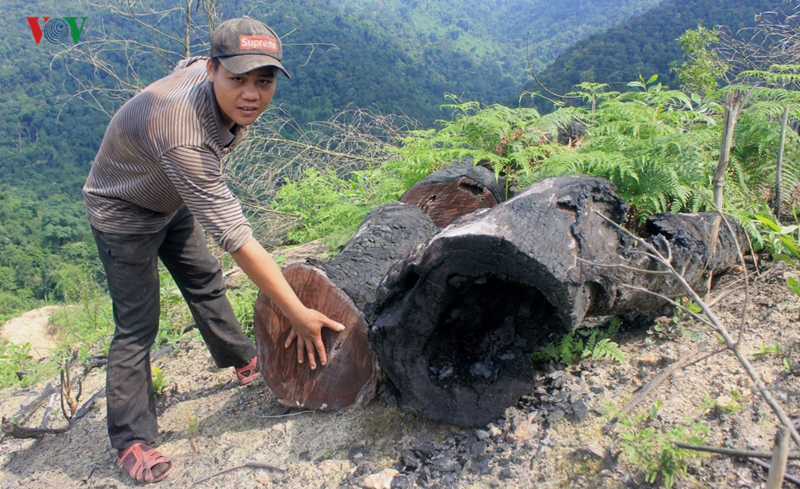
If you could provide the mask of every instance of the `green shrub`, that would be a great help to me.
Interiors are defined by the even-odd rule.
[[[273,205],[276,210],[298,216],[301,222],[286,235],[290,240],[301,243],[310,241],[342,231],[353,234],[364,217],[374,208],[382,204],[399,199],[403,189],[399,188],[399,181],[390,171],[359,171],[351,173],[347,178],[339,176],[332,170],[320,171],[312,169],[305,172],[304,178],[296,182],[288,183],[281,188]]]
[[[673,442],[681,442],[700,445],[710,431],[708,427],[701,423],[692,423],[688,426],[677,426],[664,433],[657,430],[651,425],[661,404],[658,400],[653,407],[636,415],[632,420],[628,417],[619,420],[622,458],[628,463],[645,471],[646,482],[654,483],[661,478],[665,487],[672,487],[678,478],[686,477],[688,465],[691,461],[701,457],[702,453],[677,447]]]
[[[29,371],[33,363],[30,353],[31,345],[27,343],[21,346],[18,346],[3,339],[0,343],[0,387],[6,387],[12,385],[20,385],[25,386],[31,384],[34,376],[30,375]],[[24,374],[21,378],[18,376]]]

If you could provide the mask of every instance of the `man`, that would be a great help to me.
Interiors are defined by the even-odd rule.
[[[247,128],[267,109],[275,93],[277,70],[290,77],[282,63],[281,41],[272,29],[254,19],[231,19],[219,25],[211,37],[211,59],[197,58],[181,62],[173,73],[155,82],[130,100],[113,116],[83,190],[89,219],[106,274],[113,305],[116,328],[109,350],[107,372],[108,429],[111,442],[125,471],[138,482],[162,481],[173,465],[169,459],[149,446],[155,442],[157,427],[149,355],[159,324],[159,289],[157,258],[161,259],[182,292],[202,336],[218,367],[234,367],[240,383],[247,384],[258,375],[254,345],[242,332],[226,297],[219,264],[206,249],[201,224],[251,279],[288,317],[293,325],[286,348],[296,339],[299,363],[307,356],[310,368],[316,369],[315,350],[323,366],[327,363],[320,332],[324,326],[341,332],[344,326],[303,305],[286,282],[274,261],[253,237],[238,201],[230,192],[221,174],[220,160],[244,138]]]

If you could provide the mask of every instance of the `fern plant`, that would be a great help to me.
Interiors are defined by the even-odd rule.
[[[558,343],[551,342],[541,348],[532,355],[532,361],[539,362],[554,361],[570,365],[582,359],[605,360],[623,364],[627,359],[617,343],[611,340],[620,327],[620,320],[615,316],[610,320],[607,330],[599,327],[586,329],[570,332],[563,336]]]
[[[529,180],[547,158],[569,149],[557,144],[555,137],[559,128],[571,123],[581,114],[578,109],[568,108],[543,116],[533,108],[511,108],[496,104],[484,108],[477,102],[462,102],[452,95],[447,95],[451,102],[441,107],[453,113],[451,120],[440,120],[441,130],[414,131],[399,141],[399,145],[393,150],[398,157],[389,166],[401,174],[405,185],[410,186],[434,171],[451,162],[466,157],[491,167],[497,176],[505,175],[508,187],[512,186],[519,180]]]
[[[578,151],[553,156],[543,166],[540,177],[579,173],[606,178],[615,183],[619,193],[631,204],[633,220],[639,222],[651,214],[658,212],[695,212],[707,207],[696,189],[710,186],[712,162],[717,158],[719,131],[712,115],[715,106],[675,90],[668,90],[652,78],[630,83],[637,91],[624,93],[610,92],[600,99],[594,86],[588,87],[593,91],[584,97],[600,100],[596,110],[587,115],[589,133],[585,142]]]

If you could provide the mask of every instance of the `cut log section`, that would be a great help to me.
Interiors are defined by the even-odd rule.
[[[476,210],[490,208],[505,200],[505,180],[496,178],[493,172],[481,166],[474,166],[471,159],[467,158],[451,165],[430,175],[416,184],[401,197],[401,202],[417,206],[425,212],[438,227],[446,227],[457,218]]]
[[[282,272],[302,302],[308,307],[318,310],[347,327],[341,334],[324,328],[323,337],[329,364],[312,371],[307,364],[298,364],[296,346],[283,349],[290,330],[289,321],[264,294],[260,294],[256,304],[254,324],[260,369],[268,385],[285,404],[312,409],[345,409],[369,400],[374,396],[379,369],[366,336],[371,304],[380,281],[392,265],[435,233],[437,228],[420,209],[406,204],[394,203],[378,208],[367,216],[354,237],[337,258],[329,262],[314,260],[286,267]]]
[[[430,418],[467,426],[481,426],[499,415],[529,389],[533,372],[530,357],[539,347],[578,326],[588,314],[614,314],[625,311],[647,312],[663,306],[663,302],[622,287],[627,283],[644,286],[668,295],[680,294],[677,285],[659,275],[640,275],[617,265],[629,258],[637,258],[637,268],[655,268],[636,253],[634,242],[596,213],[600,213],[618,223],[623,222],[628,208],[609,181],[581,176],[548,179],[532,186],[518,196],[479,215],[468,217],[444,230],[391,269],[378,293],[378,307],[368,335],[382,369],[396,390],[401,408]],[[713,267],[718,273],[735,260],[735,255],[724,260],[700,249],[698,242],[679,230],[650,238],[662,245],[670,242],[677,268],[686,267],[695,284],[701,282],[706,271]],[[652,227],[658,234],[668,227]]]

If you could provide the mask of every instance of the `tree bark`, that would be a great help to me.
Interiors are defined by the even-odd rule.
[[[396,390],[401,408],[435,419],[473,427],[489,422],[530,389],[533,367],[529,356],[540,347],[580,325],[586,316],[655,311],[664,306],[665,300],[628,288],[624,284],[644,287],[669,296],[681,295],[678,285],[660,275],[645,274],[618,265],[625,263],[639,269],[654,269],[654,265],[636,249],[635,242],[598,214],[622,224],[628,208],[609,181],[582,176],[570,176],[541,181],[499,206],[447,228],[391,268],[378,293],[378,308],[368,338],[386,375]],[[656,216],[649,228],[652,240],[664,248],[669,245],[678,268],[685,267],[690,282],[700,287],[708,270],[722,270],[736,260],[736,253],[723,259],[704,244],[709,226],[714,227],[712,214],[680,217]],[[731,239],[724,231],[722,241]]]
[[[505,200],[505,179],[495,177],[494,173],[483,167],[474,165],[471,159],[465,158],[460,162],[452,164],[430,175],[416,184],[401,197],[401,202],[417,206],[425,212],[438,227],[446,227],[457,218],[476,210],[490,208]]]

